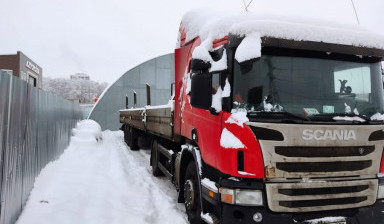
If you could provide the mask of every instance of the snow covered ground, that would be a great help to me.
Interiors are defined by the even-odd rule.
[[[69,146],[58,160],[47,165],[36,180],[35,184],[25,208],[16,224],[32,224],[36,223],[43,224],[118,224],[122,223],[137,224],[159,224],[168,223],[179,224],[188,223],[183,204],[177,204],[176,199],[176,189],[167,178],[156,178],[151,175],[151,168],[149,164],[149,150],[141,150],[136,152],[130,151],[123,140],[123,134],[120,130],[115,132],[107,131],[102,132],[102,141],[97,142],[95,136],[97,136],[98,124],[89,120],[79,122]]]

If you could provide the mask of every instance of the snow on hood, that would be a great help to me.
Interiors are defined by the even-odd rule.
[[[257,33],[262,37],[269,37],[300,41],[308,41],[323,42],[333,44],[337,44],[384,49],[384,36],[372,32],[359,26],[355,26],[335,23],[331,23],[327,21],[316,20],[308,18],[286,17],[270,15],[263,15],[251,12],[238,14],[212,10],[202,9],[191,11],[184,15],[181,25],[181,29],[185,32],[186,36],[185,42],[188,42],[199,36],[202,41],[209,40],[219,39],[224,37],[230,33],[242,36],[247,36],[253,33]],[[176,46],[180,46],[180,42]]]
[[[343,116],[344,117],[340,116],[335,116],[337,117],[333,117],[333,120],[340,121],[353,121],[364,122],[367,120],[364,120],[364,119],[357,116],[353,117]]]
[[[372,115],[370,119],[373,120],[380,120],[384,121],[384,114],[377,113],[373,115]]]

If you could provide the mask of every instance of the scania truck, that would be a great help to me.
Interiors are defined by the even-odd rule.
[[[178,192],[177,202],[184,203],[190,223],[252,223],[281,224],[300,223],[375,224],[384,223],[384,171],[383,150],[384,144],[383,85],[380,65],[384,55],[384,38],[358,27],[344,26],[316,21],[284,20],[271,17],[263,18],[249,13],[241,15],[227,15],[195,10],[185,15],[180,27],[177,47],[175,51],[175,90],[168,105],[126,109],[120,110],[120,120],[126,143],[133,151],[145,146],[139,142],[150,142],[152,171],[155,176],[164,175],[170,178]]]

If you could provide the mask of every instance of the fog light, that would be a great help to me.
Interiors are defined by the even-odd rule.
[[[377,198],[380,199],[384,199],[384,185],[379,185],[378,189],[378,193]]]
[[[262,220],[262,214],[258,212],[253,215],[253,220],[256,222],[261,222]]]

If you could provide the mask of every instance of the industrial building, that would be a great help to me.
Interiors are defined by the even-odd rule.
[[[100,97],[90,114],[88,118],[94,120],[100,124],[103,130],[117,130],[122,126],[119,122],[119,110],[126,107],[125,103],[126,103],[125,97],[128,96],[129,100],[128,107],[131,108],[135,106],[133,96],[135,91],[137,94],[137,107],[142,107],[146,105],[146,84],[151,85],[151,105],[158,105],[167,104],[171,96],[171,85],[174,81],[174,54],[167,54],[147,61],[131,69],[124,74],[114,83],[108,88],[104,92]]]
[[[70,76],[70,79],[73,80],[90,80],[90,76],[84,73],[75,73],[75,74]]]
[[[0,55],[0,69],[8,72],[8,74],[11,74],[27,82],[32,85],[41,89],[42,87],[42,68],[20,51],[19,51],[14,55]]]

